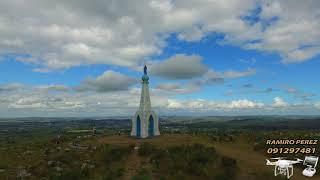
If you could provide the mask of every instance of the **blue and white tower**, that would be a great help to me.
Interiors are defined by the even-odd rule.
[[[161,135],[160,134],[159,129],[159,122],[157,114],[152,110],[149,92],[149,86],[148,88],[149,81],[149,77],[147,74],[147,67],[145,64],[144,69],[144,74],[142,77],[142,86],[140,104],[138,111],[137,111],[132,119],[132,127],[131,136],[135,136],[138,138],[144,138]]]

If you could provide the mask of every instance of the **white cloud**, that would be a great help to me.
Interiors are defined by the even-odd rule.
[[[190,55],[190,56],[182,54],[178,54],[174,56],[173,56],[166,60],[152,64],[150,68],[150,72],[155,75],[171,79],[188,79],[201,76],[202,75],[208,71],[208,68],[202,63],[202,59],[200,56],[194,55]]]
[[[162,91],[164,91],[178,94],[181,93],[192,93],[201,90],[203,86],[213,85],[220,84],[225,82],[225,79],[230,79],[239,78],[243,77],[250,76],[256,73],[256,69],[249,69],[245,71],[239,71],[231,70],[223,72],[217,72],[213,70],[209,70],[201,76],[197,78],[192,79],[184,83],[175,82],[171,83],[162,83],[158,85],[157,85],[156,89]],[[173,77],[177,77],[177,71],[176,73],[172,68],[172,72],[170,77],[173,78]],[[175,66],[173,65],[167,66],[173,68]],[[179,65],[181,66],[176,66],[179,67],[184,67],[184,65]],[[178,72],[183,72],[182,68]],[[190,71],[186,71],[185,73],[190,73]]]
[[[239,78],[248,76],[256,74],[256,70],[254,69],[249,69],[245,71],[237,71],[231,70],[223,72],[222,77],[227,78]]]
[[[137,65],[154,55],[160,54],[166,45],[166,38],[171,34],[176,34],[180,40],[193,41],[198,41],[213,33],[225,35],[220,43],[227,43],[246,48],[278,53],[282,56],[284,63],[303,62],[319,54],[320,32],[320,21],[318,16],[319,2],[315,0],[301,1],[278,1],[274,0],[266,1],[247,0],[235,1],[218,0],[214,1],[194,0],[185,1],[181,0],[143,0],[137,5],[132,0],[116,1],[102,1],[98,0],[88,1],[83,0],[73,1],[54,1],[44,0],[40,2],[35,0],[27,1],[12,0],[0,2],[0,54],[16,53],[21,54],[28,54],[32,57],[21,56],[18,60],[36,65],[35,71],[43,72],[87,64],[106,64],[130,67]],[[249,23],[244,17],[257,16],[258,21]],[[258,14],[250,13],[260,5],[262,13]]]
[[[171,92],[176,94],[185,93],[190,93],[195,92],[201,89],[201,87],[196,84],[192,83],[180,84],[182,83],[163,83],[158,85],[157,84],[156,90],[159,90]]]
[[[138,82],[137,80],[133,78],[114,71],[110,70],[106,71],[101,75],[96,78],[89,78],[83,81],[77,89],[81,91],[91,91],[104,92],[113,91],[128,90],[129,87],[137,83]]]
[[[318,45],[320,33],[316,30],[320,28],[320,22],[318,16],[318,10],[320,5],[318,1],[309,0],[303,2],[294,0],[292,1],[279,1],[274,0],[270,1],[262,2],[262,12],[260,16],[262,20],[261,20],[260,24],[272,22],[272,19],[275,19],[273,23],[269,24],[261,34],[258,43],[249,43],[247,48],[257,49],[265,51],[278,52],[283,58],[283,62],[290,63],[303,62],[319,54],[320,50]]]
[[[167,107],[170,109],[179,109],[184,108],[183,104],[182,103],[178,101],[173,99],[169,99],[168,102]]]
[[[43,103],[40,98],[34,97],[23,97],[18,99],[14,102],[12,103],[7,107],[11,108],[15,108],[20,109],[18,108],[25,109],[34,108],[41,109],[46,107],[46,104]]]
[[[171,99],[168,102],[168,108],[177,109],[187,109],[190,111],[200,110],[203,111],[214,111],[218,110],[227,111],[238,109],[256,109],[263,108],[265,105],[262,103],[251,101],[246,99],[234,100],[229,102],[225,102],[211,101],[200,99],[196,100],[182,101]]]
[[[284,101],[281,97],[276,97],[275,96],[274,101],[272,105],[274,107],[287,107],[288,105],[288,103]]]
[[[122,116],[131,116],[137,109],[139,105],[140,95],[141,88],[132,88],[128,90],[117,91],[117,93],[111,91],[103,93],[87,92],[74,91],[69,86],[68,91],[45,91],[37,86],[29,86],[23,85],[27,88],[22,91],[18,89],[10,91],[4,91],[0,93],[0,111],[3,117],[12,116]],[[173,114],[178,115],[184,115],[187,113],[202,115],[213,115],[218,114],[223,115],[230,114],[272,114],[295,113],[299,111],[306,113],[317,113],[320,107],[320,103],[297,104],[293,104],[286,102],[280,97],[276,97],[273,103],[269,104],[245,98],[241,99],[236,99],[228,101],[197,99],[184,99],[186,100],[177,99],[171,94],[166,93],[162,90],[150,88],[151,98],[153,108],[161,115]]]
[[[160,11],[167,12],[171,11],[173,7],[172,1],[170,0],[160,0],[162,1],[156,0],[152,0],[150,3],[150,7]]]
[[[3,117],[12,116],[65,116],[117,116],[126,115],[124,116],[132,115],[138,108],[140,97],[140,89],[136,88],[128,90],[119,91],[116,93],[112,92],[98,93],[71,91],[59,91],[53,92],[51,91],[45,92],[37,87],[32,87],[27,91],[23,91],[18,94],[15,92],[6,92],[0,93],[0,110]],[[167,97],[160,94],[155,94],[152,90],[151,92],[152,106],[156,109],[166,107],[167,101]]]
[[[209,70],[208,72],[203,75],[203,77],[198,80],[197,79],[194,83],[198,85],[210,85],[219,83],[223,83],[225,80],[226,79],[231,79],[244,77],[253,75],[257,72],[256,71],[255,69],[249,69],[245,71],[240,71],[230,70],[222,72],[218,72],[213,70]]]
[[[303,101],[309,101],[313,100],[313,97],[317,95],[315,93],[307,92],[302,91],[304,90],[295,89],[297,88],[287,87],[285,90],[286,92],[290,94],[294,97]]]
[[[45,85],[37,86],[36,88],[43,91],[47,92],[48,91],[68,91],[69,89],[69,87],[64,85],[55,84],[51,84],[49,85]]]
[[[280,16],[283,10],[283,7],[280,6],[282,6],[279,1],[272,1],[268,3],[264,3],[263,6],[261,14],[261,17],[264,19],[268,19],[279,16],[279,14]]]
[[[230,103],[229,108],[241,108],[239,109],[246,108],[260,108],[264,107],[264,104],[263,103],[259,103],[245,99],[241,99],[243,100],[239,100],[233,101]]]
[[[7,91],[13,91],[20,90],[26,87],[22,84],[18,83],[11,83],[9,84],[1,84],[0,87],[0,92]]]
[[[231,70],[223,72],[217,72],[213,70],[209,70],[201,76],[190,80],[184,83],[174,82],[157,84],[156,89],[164,93],[168,92],[177,94],[184,93],[191,93],[196,92],[202,89],[203,85],[204,86],[219,84],[224,83],[225,79],[230,79],[239,78],[247,76],[250,76],[256,73],[256,69],[249,69],[245,71],[239,71]],[[194,67],[198,67],[195,65],[190,65],[190,62],[187,66],[183,65],[186,63],[181,63],[181,65],[177,65],[171,64],[166,66],[170,69],[164,71],[170,71],[170,78],[175,79],[173,78],[180,79],[176,77],[180,77],[184,76],[185,78],[191,74],[187,74],[192,70],[188,70],[189,64],[190,68]],[[176,74],[179,74],[182,73],[181,76]],[[176,71],[173,69],[177,69]],[[184,68],[182,69],[179,68]]]
[[[67,111],[84,109],[86,106],[85,102],[81,99],[77,99],[75,95],[69,94],[67,96],[62,94],[57,95],[47,94],[40,94],[41,92],[39,94],[33,93],[35,94],[26,93],[28,94],[22,94],[18,96],[12,96],[10,97],[10,101],[8,103],[8,109],[18,109],[21,111],[25,111],[30,113],[29,117],[34,115],[31,115],[35,112],[39,113],[40,112],[49,112],[47,111],[66,113]],[[17,117],[20,114],[16,114]]]

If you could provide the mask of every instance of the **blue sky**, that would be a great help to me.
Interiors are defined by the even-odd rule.
[[[212,2],[202,1],[145,0],[140,6],[132,6],[131,2],[107,2],[97,0],[88,5],[86,1],[55,2],[45,1],[41,4],[31,0],[27,10],[21,8],[26,5],[22,1],[0,2],[0,77],[0,112],[3,117],[20,116],[100,116],[129,115],[133,113],[139,104],[140,80],[143,64],[148,64],[153,107],[164,115],[179,115],[187,113],[193,115],[221,115],[288,114],[319,115],[320,103],[319,69],[320,65],[320,34],[317,30],[320,26],[318,8],[320,4],[316,1],[265,1],[251,0],[226,2],[218,0]],[[12,15],[13,10],[18,13]]]

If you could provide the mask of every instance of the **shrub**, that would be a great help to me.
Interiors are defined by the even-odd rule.
[[[149,143],[145,142],[143,143],[142,143],[139,149],[138,153],[140,156],[144,156],[149,155],[154,151],[155,151],[156,148],[154,147],[155,146]]]
[[[152,179],[149,172],[145,169],[140,169],[138,174],[132,177],[132,180],[150,180]]]
[[[153,154],[151,158],[151,162],[155,165],[155,167],[159,168],[167,172],[173,176],[179,173],[184,174],[189,174],[199,176],[207,176],[208,174],[209,165],[213,163],[213,161],[217,156],[215,149],[212,147],[207,147],[201,144],[196,144],[192,145],[187,145],[171,147],[165,150],[156,150],[154,154]]]
[[[123,159],[125,157],[131,152],[130,147],[118,147],[107,145],[103,145],[105,146],[100,147],[100,153],[102,157],[101,159],[107,164],[109,164],[115,161],[119,161]]]
[[[224,170],[224,176],[226,176],[230,179],[234,178],[236,174],[237,164],[236,160],[232,158],[224,156],[221,159],[221,165]]]
[[[57,180],[68,180],[79,179],[83,178],[83,177],[80,171],[78,170],[69,170],[67,171],[62,173],[61,176],[56,176],[50,177],[50,179]]]

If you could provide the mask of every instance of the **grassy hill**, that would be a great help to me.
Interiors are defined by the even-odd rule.
[[[166,134],[158,137],[147,139],[137,139],[122,135],[115,135],[107,136],[103,135],[96,137],[84,136],[80,138],[70,137],[66,136],[60,140],[59,144],[54,140],[46,138],[7,146],[1,146],[0,155],[0,168],[5,171],[0,173],[0,179],[14,179],[23,177],[25,179],[135,179],[229,179],[249,179],[261,179],[259,180],[278,179],[273,176],[273,167],[267,167],[265,164],[266,157],[261,152],[253,150],[253,146],[243,137],[239,137],[236,141],[230,142],[219,142],[213,141],[209,136],[199,135]],[[299,173],[303,170],[295,167],[295,174],[291,179],[302,180],[306,178]],[[319,179],[318,175],[311,179]]]
[[[150,179],[209,179],[256,180],[281,179],[281,176],[273,177],[273,167],[265,165],[265,159],[270,157],[287,156],[282,154],[266,154],[266,139],[320,139],[320,122],[318,117],[303,118],[299,117],[226,117],[222,118],[218,117],[176,117],[171,120],[161,119],[161,136],[148,139],[136,139],[128,136],[131,122],[127,119],[95,120],[90,119],[80,120],[48,120],[44,121],[24,119],[17,121],[0,121],[0,179],[69,179],[96,179],[100,180],[107,179],[145,180]],[[304,166],[295,165],[293,180],[309,179],[301,175]],[[97,130],[96,136],[91,136],[93,124]],[[295,154],[291,157],[304,158],[305,154]],[[319,172],[311,179],[320,179]],[[315,155],[320,156],[318,144]]]

